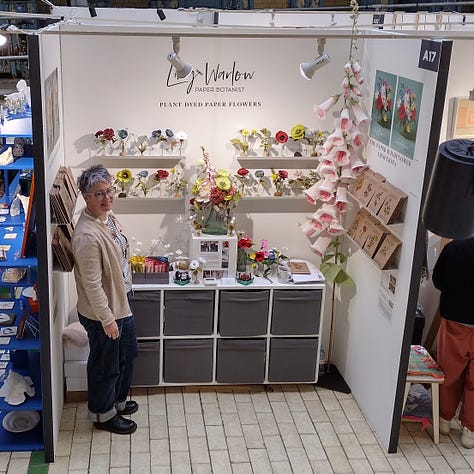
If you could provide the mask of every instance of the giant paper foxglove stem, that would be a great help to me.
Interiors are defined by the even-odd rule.
[[[364,79],[361,66],[356,58],[358,47],[357,40],[358,32],[357,23],[359,12],[359,6],[356,0],[351,0],[352,31],[348,61],[344,66],[344,74],[339,91],[314,108],[317,117],[323,120],[329,111],[339,103],[340,107],[335,122],[335,127],[321,148],[320,161],[317,171],[321,178],[313,187],[305,191],[307,200],[320,208],[300,228],[311,243],[310,250],[321,258],[320,269],[328,282],[332,282],[332,300],[327,367],[330,368],[334,334],[335,285],[354,286],[353,280],[345,271],[343,267],[347,259],[341,248],[340,238],[346,231],[343,224],[343,215],[349,208],[347,197],[347,188],[366,166],[363,153],[368,137],[366,128],[370,120],[362,105]]]

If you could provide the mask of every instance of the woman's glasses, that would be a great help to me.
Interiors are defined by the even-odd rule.
[[[103,200],[107,197],[112,197],[114,196],[116,191],[115,187],[112,186],[104,190],[95,192],[96,193],[90,193],[93,194],[95,198],[99,200]]]

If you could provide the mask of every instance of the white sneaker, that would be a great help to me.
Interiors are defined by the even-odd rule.
[[[439,417],[439,430],[440,434],[447,435],[451,434],[450,433],[450,420],[445,420],[444,418],[440,417]]]
[[[474,432],[470,431],[467,427],[463,427],[463,430],[461,440],[461,445],[465,448],[469,449],[474,448]]]

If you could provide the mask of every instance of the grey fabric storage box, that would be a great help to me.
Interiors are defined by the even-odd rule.
[[[158,337],[160,334],[159,328],[160,314],[160,291],[134,291],[130,298],[131,309],[135,317],[136,323],[137,337]]]
[[[316,377],[316,368],[318,345],[318,338],[272,338],[270,341],[269,369],[268,380],[272,382],[308,382],[315,381]]]
[[[269,290],[240,290],[236,291],[226,290],[220,290],[218,331],[221,336],[252,336],[265,335],[267,332],[267,328],[269,301]]]
[[[164,330],[164,335],[210,335],[213,333],[214,299],[214,291],[186,290],[180,290],[178,291],[165,291]]]
[[[319,333],[322,290],[275,290],[273,296],[273,304],[271,330],[271,334],[280,335],[294,335],[315,334]]]
[[[217,369],[216,378],[218,383],[263,383],[265,376],[265,359],[266,339],[222,339],[218,340],[217,353]]]
[[[142,386],[159,385],[160,379],[159,365],[160,349],[160,341],[150,341],[144,342],[138,341],[138,355],[134,363],[134,369],[132,379],[132,386]]]
[[[170,383],[203,383],[212,381],[213,357],[213,339],[190,339],[182,340],[174,339],[164,341],[164,367],[163,372],[164,381]]]

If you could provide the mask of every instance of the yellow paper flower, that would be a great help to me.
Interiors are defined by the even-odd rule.
[[[225,176],[216,176],[215,181],[218,188],[224,191],[228,191],[231,187],[231,182],[229,178]]]
[[[296,124],[291,130],[290,135],[294,140],[298,140],[304,138],[305,134],[305,130],[306,128],[305,126],[301,124]]]
[[[117,180],[123,184],[129,182],[132,178],[132,173],[131,171],[127,169],[122,169],[124,170],[119,171],[116,175]]]

